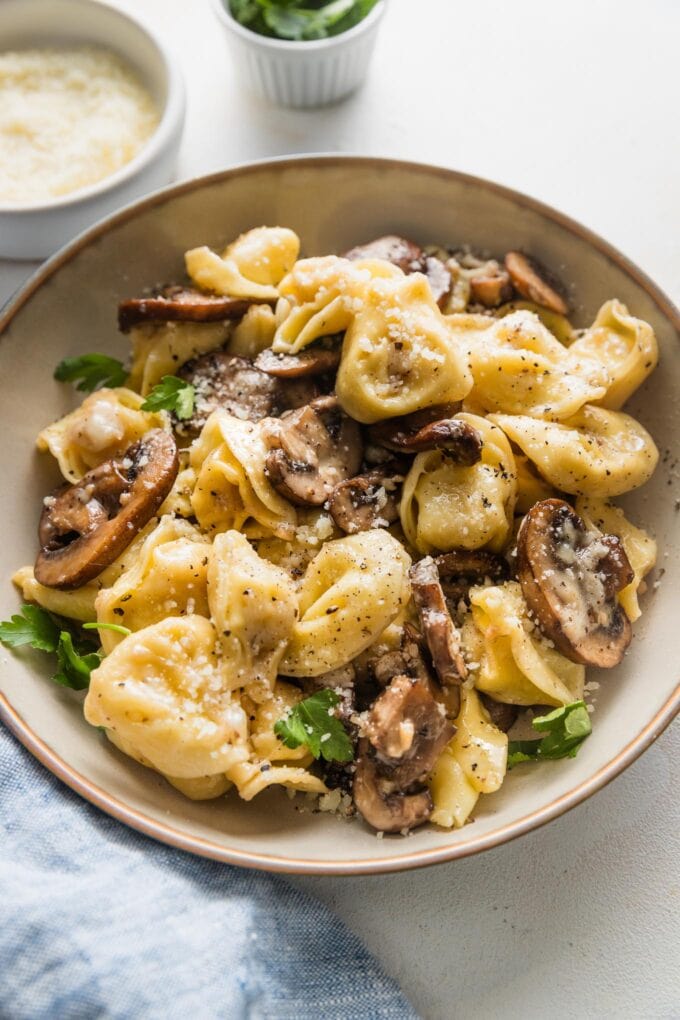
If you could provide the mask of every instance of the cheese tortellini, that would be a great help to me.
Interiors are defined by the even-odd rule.
[[[49,451],[57,460],[63,476],[70,483],[76,482],[91,469],[111,458],[120,456],[134,443],[154,428],[169,429],[169,416],[165,411],[149,412],[140,410],[144,398],[127,388],[99,389],[87,397],[77,409],[43,430],[37,438],[37,448],[42,451]]]
[[[463,627],[462,635],[473,671],[475,687],[500,701],[517,705],[565,705],[583,697],[585,667],[568,660],[545,641],[529,618],[520,585],[515,581],[498,586],[472,588],[470,595],[472,614]]]
[[[169,617],[127,637],[111,651],[92,675],[84,709],[87,722],[114,732],[161,773],[186,779],[226,773],[231,766],[248,759],[248,720],[240,701],[222,682],[220,661],[216,648],[216,632],[209,620],[196,614],[183,617]]]
[[[463,466],[455,463],[442,452],[435,450],[417,455],[404,484],[400,510],[402,526],[410,543],[421,552],[446,551],[454,548],[475,549],[486,547],[495,551],[503,547],[511,530],[517,487],[514,459],[510,446],[503,432],[486,419],[470,414],[459,414],[459,418],[479,431],[483,441],[481,461],[471,466]]]
[[[229,325],[225,323],[168,322],[164,323],[143,323],[132,328],[130,336],[132,351],[132,362],[127,385],[145,397],[165,375],[174,375],[186,362],[222,347],[229,337]]]
[[[197,476],[191,500],[194,512],[201,528],[209,534],[232,529],[241,530],[249,537],[261,538],[271,534],[288,539],[292,538],[297,518],[295,509],[274,490],[265,474],[266,449],[259,424],[241,420],[224,411],[216,410],[209,418],[199,437],[192,447],[190,463]]]
[[[642,485],[651,477],[658,460],[658,451],[651,437],[641,424],[627,414],[586,404],[577,414],[562,422],[548,422],[520,415],[493,414],[489,416],[537,467],[541,475],[561,491],[572,494],[608,497],[625,493]]]
[[[228,245],[221,256],[204,246],[185,252],[185,262],[188,275],[201,288],[222,295],[266,301],[277,300],[279,293],[276,286],[287,272],[291,270],[298,256],[300,244],[299,239],[291,229],[279,227],[272,228],[263,227],[250,230]]]
[[[282,673],[291,676],[317,676],[348,663],[372,643],[396,617],[409,598],[408,572],[411,561],[403,546],[387,532],[380,528],[326,543],[308,567],[299,592],[299,618],[293,629],[282,664]]]

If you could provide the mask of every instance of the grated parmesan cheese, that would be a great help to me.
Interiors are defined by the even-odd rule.
[[[159,110],[131,67],[110,51],[92,46],[64,49],[30,49],[0,53],[0,202],[16,205],[41,202],[62,196],[93,184],[117,171],[135,157],[159,123]]]

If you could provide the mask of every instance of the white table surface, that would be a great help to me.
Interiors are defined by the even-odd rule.
[[[449,166],[500,181],[551,203],[606,237],[646,270],[676,301],[680,300],[680,152],[678,127],[680,4],[677,0],[573,0],[551,3],[540,0],[390,0],[368,83],[358,94],[333,108],[308,112],[276,110],[244,94],[232,74],[222,36],[207,0],[116,0],[120,6],[148,19],[174,48],[184,70],[188,91],[187,125],[178,168],[178,180],[270,155],[336,151],[408,158]],[[366,942],[426,1019],[568,1016],[576,1018],[680,1017],[679,947],[680,867],[678,792],[680,785],[680,726],[674,726],[622,776],[593,799],[538,832],[478,857],[403,875],[355,879],[305,878],[293,882],[326,901]],[[35,265],[0,261],[0,304],[26,278]]]

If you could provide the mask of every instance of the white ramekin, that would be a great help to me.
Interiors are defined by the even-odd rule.
[[[366,17],[353,28],[336,36],[319,40],[299,42],[281,40],[260,35],[240,25],[229,12],[227,0],[212,0],[214,11],[225,29],[233,60],[243,79],[254,92],[279,105],[298,108],[325,105],[346,96],[357,88],[365,78],[376,39],[379,24],[385,10],[386,0],[381,0]]]
[[[37,204],[14,206],[0,203],[0,258],[35,259],[48,256],[87,227],[129,202],[169,183],[173,175],[184,122],[185,94],[183,79],[169,52],[149,28],[115,8],[94,0],[1,0],[0,5],[0,50],[68,44],[104,46],[116,52],[135,68],[161,110],[161,119],[154,133],[135,157],[119,170],[92,185],[56,199]]]

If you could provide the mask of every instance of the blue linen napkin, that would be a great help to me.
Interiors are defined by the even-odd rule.
[[[132,831],[80,799],[39,764],[0,725],[0,1017],[12,1020],[92,1020],[99,1018],[146,1020],[211,1020],[218,1017],[227,1020],[411,1020],[417,1016],[400,991],[356,938],[329,910],[278,877],[203,860],[162,845]]]

